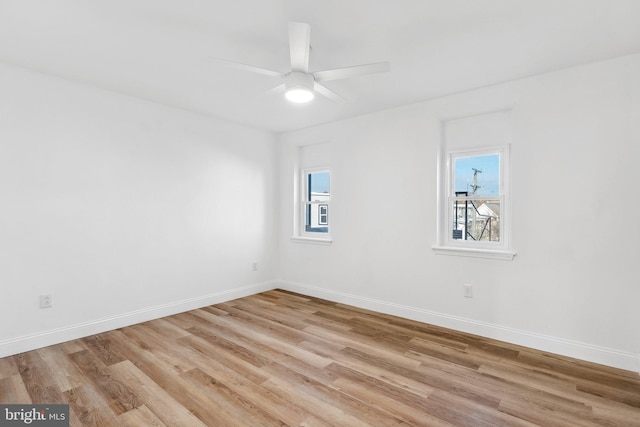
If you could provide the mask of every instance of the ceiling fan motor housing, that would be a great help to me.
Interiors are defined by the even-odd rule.
[[[312,75],[303,72],[291,71],[286,77],[285,83],[287,91],[297,89],[302,89],[312,91],[314,87],[314,79]]]

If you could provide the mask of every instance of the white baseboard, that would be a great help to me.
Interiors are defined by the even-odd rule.
[[[0,357],[5,357],[24,352],[120,328],[215,304],[220,303],[274,289],[277,284],[276,280],[232,289],[139,310],[93,321],[76,324],[61,328],[54,329],[30,335],[0,341]]]
[[[280,281],[277,286],[281,289],[375,311],[435,325],[527,347],[543,351],[575,358],[600,364],[640,373],[640,354],[632,353],[536,333],[473,320],[422,309],[340,292],[304,284],[285,281]]]
[[[326,289],[319,287],[287,281],[270,281],[262,283],[246,286],[139,310],[111,317],[50,330],[30,335],[0,341],[0,357],[5,357],[24,352],[167,316],[235,299],[278,288],[328,300],[431,324],[549,352],[640,373],[640,354],[636,354],[507,327],[412,307]]]

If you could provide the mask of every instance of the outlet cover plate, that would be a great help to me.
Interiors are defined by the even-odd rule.
[[[473,298],[473,288],[471,284],[465,284],[464,287],[464,297],[467,298]]]
[[[43,294],[41,295],[40,296],[40,308],[48,308],[52,307],[53,303],[52,294]]]

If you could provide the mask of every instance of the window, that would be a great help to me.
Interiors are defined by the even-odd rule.
[[[509,162],[509,145],[495,148],[449,151],[446,155],[446,185],[445,200],[439,200],[447,206],[441,210],[445,223],[440,225],[441,244],[433,249],[442,253],[506,259],[512,259],[514,253],[510,251],[509,232],[509,184],[508,180]]]
[[[330,171],[325,169],[319,170],[307,170],[302,173],[304,184],[302,187],[304,192],[301,209],[304,219],[301,236],[327,238],[329,231],[330,184]]]
[[[451,239],[456,240],[465,240],[477,242],[500,242],[500,216],[502,200],[500,165],[500,153],[477,155],[457,154],[451,153],[452,189],[449,206],[453,210],[451,221],[452,228]]]
[[[299,243],[323,245],[332,245],[331,225],[335,217],[333,216],[331,200],[332,181],[330,164],[332,164],[331,153],[331,142],[309,142],[296,146],[297,158],[294,164],[292,188],[293,208],[294,208],[292,226],[293,235],[291,237],[292,241]]]

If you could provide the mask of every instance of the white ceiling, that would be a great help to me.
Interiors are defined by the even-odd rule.
[[[0,61],[192,111],[213,115],[251,126],[277,132],[292,130],[589,62],[640,52],[640,0],[184,0],[0,0]],[[281,95],[264,95],[266,91],[282,82],[276,78],[235,70],[221,65],[210,58],[220,58],[285,72],[289,70],[287,21],[305,22],[311,24],[311,71],[390,60],[392,72],[325,83],[330,88],[351,100],[341,105],[320,97],[305,105],[292,104]]]

